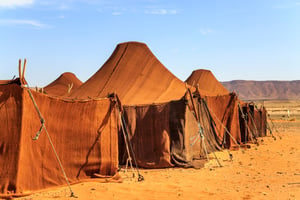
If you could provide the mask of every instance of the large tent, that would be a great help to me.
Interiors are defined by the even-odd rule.
[[[76,75],[70,72],[66,72],[62,74],[58,77],[58,78],[43,88],[43,92],[52,96],[67,96],[73,90],[78,88],[82,83],[76,76]]]
[[[60,185],[66,185],[66,180],[64,174],[61,170],[58,160],[60,160],[61,164],[70,183],[74,183],[88,179],[95,175],[112,176],[117,172],[118,166],[118,132],[116,119],[114,102],[108,98],[80,101],[68,101],[46,95],[45,94],[33,91],[21,84],[20,79],[10,81],[0,81],[0,165],[1,169],[0,174],[0,198],[3,197],[23,195],[39,190]],[[56,159],[54,149],[56,153],[59,159]]]
[[[103,97],[110,93],[115,92],[119,97],[124,106],[125,116],[131,135],[131,141],[137,160],[139,166],[147,168],[153,168],[170,167],[175,165],[180,166],[189,166],[194,157],[199,157],[199,154],[203,155],[202,149],[199,140],[195,142],[191,141],[191,137],[199,138],[197,121],[193,113],[188,105],[193,97],[187,95],[188,87],[187,89],[186,84],[173,75],[155,56],[147,46],[146,44],[137,42],[126,42],[118,45],[110,57],[97,72],[77,89],[72,92],[69,97],[75,99],[82,99]],[[212,131],[205,133],[212,145],[205,144],[213,151],[219,148]],[[124,163],[127,158],[124,148],[124,144],[120,143],[120,162]],[[208,115],[207,117],[207,123],[209,123]]]
[[[207,104],[217,126],[219,139],[223,141],[223,147],[230,148],[237,148],[241,143],[256,142],[256,137],[266,136],[266,109],[263,107],[259,109],[256,108],[255,104],[251,103],[247,103],[240,100],[234,92],[230,93],[216,78],[211,71],[202,69],[192,71],[192,73],[185,82],[191,85],[195,85],[198,89],[201,96]]]
[[[189,84],[197,87],[199,91],[201,96],[207,104],[211,114],[216,124],[219,138],[222,142],[222,146],[228,148],[236,148],[241,142],[241,138],[239,116],[239,112],[238,105],[239,101],[235,93],[230,93],[216,78],[211,71],[203,69],[199,69],[192,72],[185,82]]]
[[[73,98],[84,99],[96,97],[103,97],[110,93],[115,92],[119,97],[122,103],[126,105],[148,104],[166,102],[173,100],[178,100],[182,98],[186,92],[186,88],[184,83],[176,77],[167,69],[163,65],[153,54],[146,44],[137,42],[126,42],[118,45],[110,57],[98,71],[78,88],[71,93],[70,97]]]

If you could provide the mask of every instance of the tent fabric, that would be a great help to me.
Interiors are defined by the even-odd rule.
[[[238,100],[235,93],[230,93],[215,77],[211,71],[202,69],[192,71],[192,73],[185,82],[191,85],[196,85],[201,97],[206,101],[211,115],[216,126],[216,130],[218,135],[217,141],[221,141],[221,146],[228,148],[236,148],[241,141],[241,136],[239,120]],[[229,135],[227,131],[229,131],[231,135]],[[233,136],[234,140],[230,137]]]
[[[19,84],[20,86],[21,82],[20,84],[20,79],[18,78],[10,80],[0,80],[0,85],[6,85],[16,83],[14,84]]]
[[[155,56],[147,46],[146,44],[137,42],[119,43],[110,57],[96,73],[78,88],[71,93],[69,98],[76,99],[84,99],[98,97],[103,97],[110,93],[116,93],[124,106],[124,114],[127,120],[127,124],[131,137],[131,142],[137,158],[137,162],[140,167],[149,168],[159,168],[177,166],[190,166],[194,156],[199,157],[201,148],[199,139],[194,145],[191,145],[190,138],[191,134],[198,135],[198,125],[196,120],[186,103],[187,99],[186,97],[187,85],[172,74]],[[120,133],[120,164],[126,163],[127,156],[125,150],[122,135]]]
[[[177,166],[184,167],[195,167],[195,162],[193,161],[206,158],[203,144],[202,144],[198,129],[198,124],[190,109],[186,103],[186,99],[184,97],[183,99],[166,103],[135,106],[124,106],[124,108],[126,119],[131,135],[130,137],[136,157],[139,166],[145,168],[161,168]],[[211,127],[212,122],[202,105],[201,112],[202,114],[200,123],[204,130],[205,145],[209,153],[221,149],[218,143],[215,141],[216,137]],[[121,164],[125,164],[127,159],[124,143],[120,140],[121,144],[120,153],[120,160]]]
[[[260,116],[260,120],[256,123],[260,123],[261,130],[259,136],[262,137],[268,136],[267,135],[267,111],[265,107],[263,105],[259,110]]]
[[[58,78],[43,88],[43,91],[47,94],[51,95],[52,96],[67,96],[73,90],[77,89],[82,83],[76,76],[76,75],[70,72],[66,72],[62,74],[58,77]]]
[[[206,102],[203,98],[199,98],[201,99],[198,99],[198,108],[200,115],[200,124],[203,129],[203,133],[205,145],[207,152],[210,153],[216,151],[218,151],[222,149],[222,141],[219,139],[216,124],[213,117],[212,118],[211,112],[208,107]],[[202,151],[201,155],[205,155],[204,149],[204,145],[200,142],[200,150]]]
[[[230,93],[216,78],[210,70],[200,69],[196,70],[194,70],[188,78],[187,78],[185,82],[192,86],[198,87],[199,90],[201,95],[206,96],[210,96],[225,95]]]
[[[243,113],[240,115],[245,117],[244,118],[240,117],[241,125],[241,132],[244,132],[242,139],[243,143],[251,142],[258,137],[263,137],[267,135],[267,115],[266,108],[264,107],[257,109],[254,103],[245,103],[241,105]]]
[[[213,119],[216,124],[218,135],[219,140],[222,141],[223,147],[228,148],[237,148],[237,144],[236,143],[240,144],[241,143],[240,120],[239,118],[238,101],[237,97],[234,92],[229,95],[215,96],[209,96],[205,97],[205,99],[210,110],[212,114]],[[231,138],[233,137],[236,141],[235,141]],[[231,136],[229,134],[230,132]]]
[[[171,167],[174,165],[171,163],[170,150],[170,141],[171,143],[170,135],[169,120],[170,104],[165,104],[155,105],[151,105],[139,106],[124,106],[125,116],[129,130],[130,134],[130,139],[133,146],[133,150],[135,153],[137,163],[140,167],[147,168],[160,168]],[[124,144],[123,143],[120,153],[120,160],[123,165],[127,158],[127,152],[126,153]]]
[[[239,112],[244,112],[240,114],[241,116],[240,120],[242,125],[241,128],[241,132],[245,133],[243,134],[242,135],[242,142],[245,143],[250,143],[255,142],[255,141],[258,136],[258,134],[256,130],[257,128],[255,124],[252,119],[254,119],[253,112],[254,107],[247,103],[245,103],[241,105],[241,111]]]
[[[45,125],[54,145],[68,178],[71,183],[82,181],[89,178],[95,173],[103,175],[113,175],[117,172],[118,166],[118,133],[114,103],[109,99],[104,99],[84,101],[67,101],[45,95],[37,92],[31,91],[42,115],[45,120]],[[40,119],[29,95],[27,89],[23,88],[16,84],[11,84],[7,85],[0,85],[0,164],[1,168],[0,175],[0,193],[3,195],[28,193],[42,189],[67,184],[62,173],[48,139],[45,130],[42,131],[37,141],[32,139],[40,128],[41,124]]]
[[[98,71],[77,89],[70,93],[70,97],[73,98],[84,99],[98,97],[105,97],[107,94],[115,92],[119,97],[123,105],[135,105],[144,104],[161,103],[181,99],[185,92],[186,91],[185,84],[171,73],[155,56],[147,46],[146,44],[137,42],[128,42],[124,43],[118,44],[116,48],[110,57]]]

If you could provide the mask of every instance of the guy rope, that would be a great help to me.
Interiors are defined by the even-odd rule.
[[[198,131],[199,135],[198,136],[194,141],[192,144],[196,143],[199,137],[200,136],[203,149],[205,153],[208,162],[209,160],[208,152],[207,150],[205,142],[205,137],[203,131],[203,127],[201,126],[200,119],[200,105],[198,102],[198,108],[197,110],[194,102],[193,97],[193,96],[190,89],[189,89],[186,84],[186,88],[187,92],[189,95],[192,105],[192,110],[193,108],[192,114],[193,112],[195,119],[196,117],[198,127]],[[212,151],[213,154],[219,166],[222,167],[222,166],[219,160],[214,151]],[[208,144],[209,144],[212,149],[213,149],[211,143],[206,139]]]
[[[45,130],[47,137],[55,155],[62,172],[70,191],[70,197],[78,198],[77,197],[72,190],[71,186],[61,162],[55,148],[50,136],[47,130],[45,125],[45,121],[41,113],[33,96],[31,92],[30,88],[25,79],[25,75],[26,63],[26,59],[24,59],[23,71],[21,68],[21,64],[22,62],[20,58],[19,60],[19,71],[21,87],[24,87],[27,91],[31,99],[39,117],[40,118],[41,126],[39,130],[36,134],[36,135],[33,139],[33,140],[37,140],[42,130]]]
[[[238,103],[238,107],[240,111],[246,127],[247,129],[250,133],[250,138],[253,144],[255,144],[259,145],[259,144],[253,132],[253,130],[252,132],[249,126],[248,126],[246,117],[249,116],[249,115],[244,114],[244,113],[241,107],[239,101]],[[256,129],[256,127],[253,119],[253,122],[251,121],[253,125]],[[250,114],[250,120],[251,120],[251,112]]]
[[[272,130],[273,129],[275,129],[275,132],[279,133],[279,131],[278,131],[269,114],[267,114],[267,117],[270,121],[272,125],[272,128],[268,122],[268,120],[266,120],[266,125],[269,130],[270,133],[273,139],[276,140],[276,138],[273,133]],[[282,138],[280,137],[282,136],[278,135],[280,139]]]

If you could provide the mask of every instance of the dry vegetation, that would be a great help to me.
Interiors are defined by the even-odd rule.
[[[79,199],[186,199],[295,199],[300,199],[300,126],[300,101],[267,101],[258,103],[262,103],[267,107],[274,126],[270,123],[273,128],[273,133],[276,138],[276,140],[269,136],[260,139],[260,146],[253,145],[243,153],[242,151],[236,151],[232,152],[234,160],[230,161],[227,151],[216,153],[223,166],[219,167],[211,154],[211,160],[201,169],[189,169],[173,168],[154,170],[141,170],[141,174],[146,178],[143,182],[139,182],[131,177],[131,173],[126,173],[120,172],[123,182],[121,183],[99,183],[96,178],[94,182],[87,182],[73,185],[72,189]],[[45,191],[24,198],[28,199],[71,199],[69,191],[67,187],[61,187],[49,191]],[[288,117],[287,109],[290,112]]]

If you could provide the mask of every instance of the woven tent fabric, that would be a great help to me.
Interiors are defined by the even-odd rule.
[[[134,107],[130,106],[125,106],[125,115],[131,135],[130,136],[133,147],[136,157],[137,163],[140,167],[147,168],[159,168],[172,167],[170,155],[170,139],[169,118],[170,106],[167,102],[167,104],[138,106]],[[126,161],[127,157],[124,142],[122,142],[120,147],[120,161],[123,165]]]
[[[198,86],[197,87],[200,93],[201,98],[204,98],[207,104],[217,128],[219,140],[223,141],[223,146],[227,148],[235,148],[241,141],[240,122],[239,118],[238,101],[237,97],[234,93],[230,93],[216,78],[210,70],[199,69],[192,72],[186,81],[190,85]],[[234,141],[232,138],[233,135]]]
[[[155,56],[147,46],[146,44],[137,42],[128,42],[126,43],[122,43],[118,45],[110,57],[98,71],[77,89],[71,92],[70,97],[75,98],[82,99],[98,97],[105,97],[108,93],[116,92],[124,105],[130,105],[147,104],[167,102],[173,100],[180,100],[186,91],[185,84],[171,73]]]
[[[241,106],[243,113],[240,115],[244,117],[246,119],[242,119],[242,117],[240,117],[241,125],[241,132],[243,132],[242,136],[242,141],[246,143],[247,142],[252,142],[252,140],[258,137],[263,137],[267,135],[267,112],[265,107],[261,107],[259,110],[254,104],[255,103],[243,103]]]
[[[256,122],[259,123],[261,128],[260,131],[260,135],[258,136],[262,137],[267,136],[267,111],[265,107],[263,106],[259,109],[260,117],[260,121]]]
[[[147,46],[146,44],[137,42],[126,42],[118,45],[110,57],[97,72],[77,89],[72,92],[69,97],[75,99],[83,99],[108,96],[107,94],[115,92],[118,96],[124,106],[124,112],[131,135],[131,142],[137,156],[137,162],[140,167],[151,168],[158,168],[175,166],[190,166],[190,162],[195,155],[199,155],[200,145],[199,141],[191,148],[190,134],[198,134],[196,119],[191,113],[186,104],[185,97],[187,89],[186,84],[173,75],[155,56]],[[120,136],[120,161],[122,165],[127,159],[122,137]]]
[[[52,96],[67,96],[73,90],[77,89],[82,83],[76,76],[76,75],[70,72],[66,72],[62,74],[58,77],[58,78],[43,88],[43,91],[48,94]]]
[[[20,86],[20,79],[18,78],[10,80],[0,80],[0,85],[6,85],[16,83],[14,84],[19,84]]]
[[[240,121],[239,116],[238,101],[237,96],[233,93],[229,94],[231,95],[213,96],[209,96],[205,97],[205,99],[210,110],[217,127],[219,140],[223,142],[223,146],[227,148],[237,148],[237,145],[241,143]],[[234,137],[235,141],[231,138]],[[231,136],[229,134],[230,132]]]
[[[103,175],[113,175],[117,172],[118,166],[118,131],[115,113],[115,107],[113,102],[109,99],[104,99],[84,101],[66,101],[48,96],[37,92],[31,91],[37,105],[45,121],[45,127],[51,138],[68,178],[71,183],[82,181],[89,178],[95,173]],[[16,84],[9,84],[7,85],[0,85],[0,164],[1,169],[0,174],[0,186],[2,195],[14,195],[30,193],[38,190],[61,185],[66,185],[65,179],[52,149],[45,130],[42,131],[37,141],[32,139],[41,127],[41,122],[39,116],[27,90]]]
[[[216,78],[210,70],[200,69],[196,70],[194,70],[188,78],[187,78],[185,82],[193,86],[198,87],[199,90],[201,95],[205,96],[209,96],[226,95],[230,93]]]

